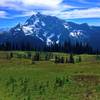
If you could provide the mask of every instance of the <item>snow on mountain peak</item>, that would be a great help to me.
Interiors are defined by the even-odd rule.
[[[53,43],[53,41],[51,39],[47,38],[46,45],[52,45]]]
[[[37,17],[35,21],[34,20],[34,25],[37,25],[39,23],[39,19]]]
[[[30,26],[23,26],[22,28],[26,36],[27,35],[32,35],[33,33],[32,29],[34,29]]]
[[[37,41],[38,39],[37,44],[40,39],[40,42],[42,42],[48,45],[50,45],[54,43],[65,43],[63,42],[69,39],[74,38],[75,38],[79,40],[79,42],[81,38],[86,38],[85,36],[84,29],[82,29],[81,28],[82,27],[83,28],[84,25],[81,25],[81,26],[77,24],[71,22],[67,22],[58,18],[53,16],[49,16],[38,13],[33,15],[24,23],[26,24],[22,25],[19,24],[14,27],[12,33],[15,34],[21,34],[21,33],[27,37],[27,36],[32,38],[33,39],[37,39]]]
[[[41,24],[42,22],[42,26],[46,26],[46,25],[42,20]]]
[[[70,36],[78,38],[78,37],[83,35],[82,30],[72,30],[74,31],[70,32]]]
[[[68,23],[64,23],[64,27],[69,30],[71,28],[69,24]]]

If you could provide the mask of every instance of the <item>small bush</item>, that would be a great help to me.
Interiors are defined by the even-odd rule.
[[[68,63],[73,63],[74,64],[75,63],[74,59],[73,54],[70,54],[69,58]]]

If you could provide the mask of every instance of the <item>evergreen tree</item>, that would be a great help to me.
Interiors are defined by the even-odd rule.
[[[31,52],[27,52],[27,57],[29,60],[32,56]]]
[[[38,53],[35,53],[34,57],[34,61],[40,61],[40,53],[36,52]]]
[[[79,58],[79,62],[82,62],[82,59],[80,55]]]
[[[71,52],[69,59],[69,63],[73,63],[74,64],[75,63],[74,60],[73,54]]]
[[[61,57],[60,59],[60,63],[64,63],[64,57]]]
[[[45,57],[45,61],[48,61],[50,59],[49,54],[46,54]]]
[[[55,56],[55,63],[58,63],[58,58],[59,57]]]
[[[66,63],[68,63],[68,58],[66,56]]]
[[[55,63],[61,63],[61,61],[60,57],[56,56],[55,57]]]
[[[32,64],[35,64],[34,57],[33,55],[31,59]]]
[[[12,53],[7,53],[6,56],[9,61],[12,57],[13,59],[13,53],[11,52]]]
[[[10,52],[9,56],[10,54],[10,58],[13,58],[13,52]]]

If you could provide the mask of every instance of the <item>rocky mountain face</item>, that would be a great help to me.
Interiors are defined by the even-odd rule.
[[[44,45],[50,45],[56,43],[61,43],[61,44],[65,42],[65,41],[69,41],[69,39],[72,43],[79,42],[83,42],[83,43],[87,42],[91,44],[94,48],[100,48],[100,44],[97,42],[100,42],[100,27],[89,26],[89,25],[85,23],[81,24],[77,24],[72,22],[67,22],[56,17],[44,15],[39,13],[38,13],[34,15],[32,15],[22,26],[20,23],[14,27],[9,30],[8,32],[4,32],[4,34],[0,34],[0,43],[7,41],[17,44],[21,44],[22,43],[26,44],[26,43],[32,46],[39,47],[43,46]]]

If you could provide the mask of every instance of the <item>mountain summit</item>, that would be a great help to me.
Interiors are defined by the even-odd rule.
[[[96,47],[94,48],[100,47],[96,42],[100,41],[97,36],[100,32],[100,27],[96,27],[90,26],[89,25],[85,23],[81,24],[77,24],[72,22],[68,22],[64,20],[62,20],[58,18],[57,17],[44,15],[40,13],[38,13],[33,15],[28,19],[27,19],[25,23],[22,26],[20,23],[14,27],[10,29],[8,33],[6,33],[6,39],[5,39],[1,41],[0,42],[9,41],[18,44],[22,43],[22,42],[30,44],[32,47],[34,44],[35,48],[37,46],[50,45],[56,43],[61,43],[61,44],[65,42],[65,41],[69,41],[69,39],[72,43],[79,42],[89,42],[92,46]],[[94,37],[96,38],[94,42]],[[0,36],[0,37],[4,37],[2,36]],[[5,35],[4,36],[5,38]]]

